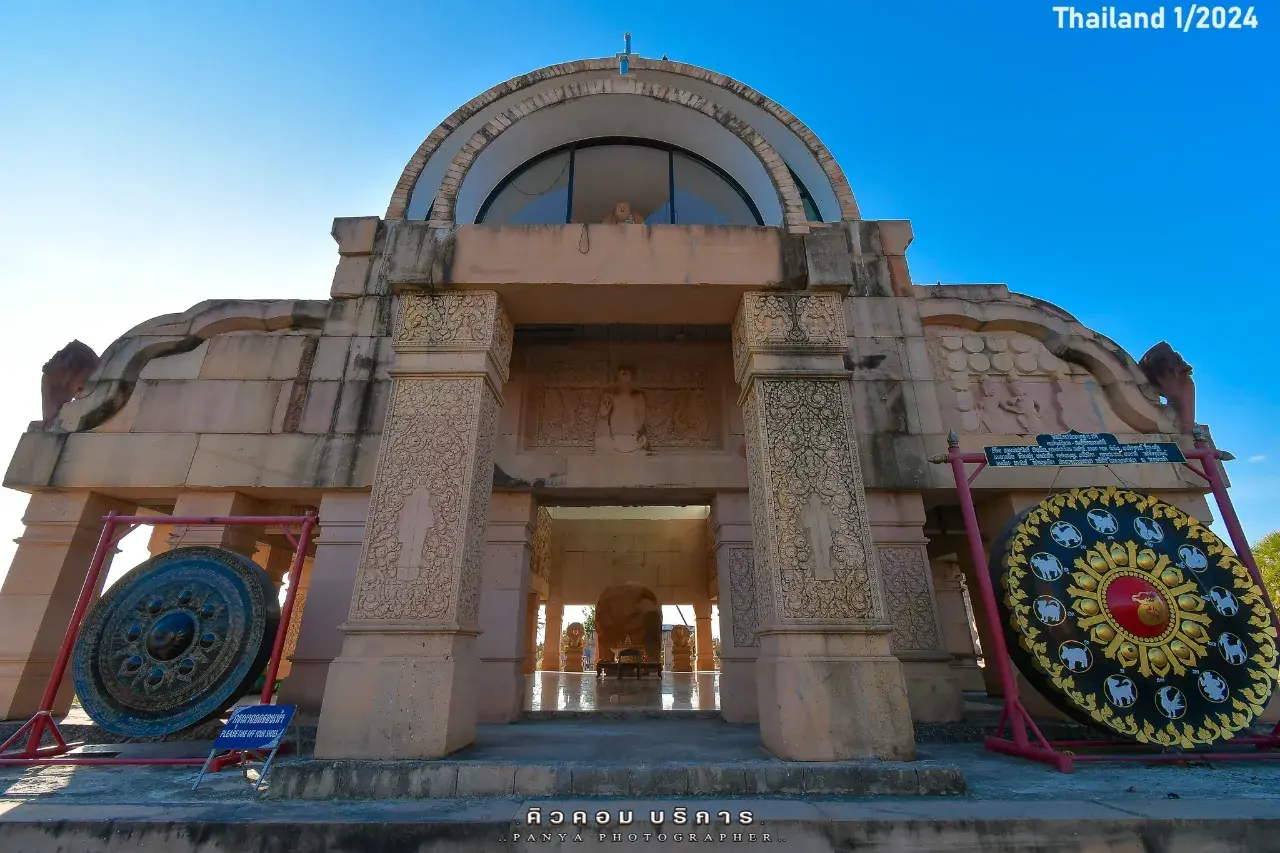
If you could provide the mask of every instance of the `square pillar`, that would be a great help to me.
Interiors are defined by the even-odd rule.
[[[952,658],[951,665],[961,691],[985,691],[981,666],[977,666],[977,651],[974,643],[962,573],[958,560],[953,553],[940,557],[931,559],[930,564],[939,618],[946,649]]]
[[[305,608],[295,607],[298,624],[296,646],[290,655],[291,667],[289,678],[280,686],[279,702],[298,706],[299,717],[308,721],[316,721],[320,712],[330,665],[342,651],[342,635],[339,630],[349,611],[369,507],[370,495],[366,492],[327,492],[321,495],[318,511],[320,524],[315,542],[315,557],[310,562],[310,572],[303,572],[311,579],[306,588]]]
[[[516,721],[522,712],[525,693],[525,648],[532,548],[537,507],[531,494],[495,493],[492,498],[482,569],[479,620],[481,632],[475,643],[480,664],[478,720],[482,723],[508,723]]]
[[[880,568],[870,528],[854,426],[850,373],[843,364],[848,351],[842,298],[831,292],[745,293],[733,330],[735,378],[740,383],[752,508],[760,652],[757,668],[761,738],[766,749],[786,760],[835,761],[872,757],[897,761],[915,758],[914,736],[902,666],[891,651],[891,624],[882,589]]]
[[[526,607],[524,624],[524,635],[523,648],[524,652],[523,665],[523,673],[528,676],[535,673],[537,668],[536,639],[539,612],[541,600],[538,592],[531,590],[526,593]]]
[[[0,720],[27,720],[37,711],[91,563],[102,528],[101,518],[113,509],[122,514],[131,514],[133,507],[92,492],[37,492],[31,496],[23,519],[25,528],[0,591]],[[73,697],[69,670],[55,701],[54,714],[61,717],[69,708]],[[105,580],[110,566],[104,566],[99,581]]]
[[[886,606],[893,625],[892,646],[895,655],[903,665],[912,717],[915,723],[957,722],[964,718],[964,702],[959,682],[951,665],[952,658],[946,647],[936,605],[927,551],[928,540],[923,531],[926,518],[922,497],[917,493],[891,492],[873,492],[868,494],[869,513],[881,571]]]
[[[376,464],[369,517],[340,656],[330,666],[314,752],[318,758],[427,759],[443,757],[473,743],[477,719],[476,651],[483,553],[492,492],[497,415],[509,367],[514,330],[494,291],[465,291],[437,295],[403,294],[392,343],[396,356],[391,394]]]
[[[715,660],[714,647],[711,626],[711,605],[709,599],[701,602],[694,602],[695,624],[695,633],[696,671],[707,672],[715,670]]]
[[[564,604],[559,601],[549,599],[546,605],[546,622],[542,663],[542,670],[550,672],[557,672],[562,670],[562,657],[561,653]]]
[[[719,682],[721,716],[729,723],[754,723],[759,721],[759,703],[756,670],[759,647],[751,504],[747,493],[719,493],[713,499],[709,518],[717,568],[717,577],[721,647],[721,670]]]
[[[201,545],[223,548],[253,559],[258,547],[257,540],[262,531],[260,527],[244,525],[186,525],[174,527],[168,540],[169,548]],[[221,516],[258,515],[264,514],[258,502],[242,494],[232,491],[186,491],[179,494],[172,515],[177,516]]]
[[[293,666],[292,657],[296,651],[304,611],[309,592],[311,576],[314,565],[313,558],[305,557],[299,572],[298,588],[294,598],[294,605],[291,613],[281,654],[281,660],[276,679],[281,680],[288,678],[292,673]]]

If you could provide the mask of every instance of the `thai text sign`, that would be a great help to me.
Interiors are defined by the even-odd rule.
[[[995,467],[1061,466],[1076,466],[1122,464],[1163,464],[1185,462],[1185,457],[1177,444],[1156,442],[1121,444],[1113,434],[1101,433],[1074,433],[1038,435],[1036,445],[984,447],[988,465]]]
[[[236,708],[216,739],[213,749],[270,749],[279,745],[297,706],[264,705]]]

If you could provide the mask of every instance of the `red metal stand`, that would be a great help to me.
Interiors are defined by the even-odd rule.
[[[1170,762],[1280,759],[1280,752],[1266,751],[1280,746],[1280,723],[1269,736],[1239,738],[1228,742],[1232,745],[1251,745],[1259,748],[1254,751],[1208,753],[1200,752],[1121,754],[1069,754],[1060,750],[1078,748],[1119,747],[1144,747],[1136,742],[1121,740],[1087,740],[1049,741],[1040,731],[1023,705],[1006,643],[980,532],[971,489],[972,482],[988,465],[984,452],[960,452],[958,438],[953,430],[948,436],[948,451],[945,457],[934,457],[929,461],[949,463],[954,476],[975,575],[985,608],[993,648],[989,658],[997,669],[1004,695],[1004,702],[996,734],[985,738],[985,749],[1052,765],[1065,774],[1072,772],[1076,761],[1165,761]],[[1184,457],[1201,463],[1183,462],[1185,466],[1208,482],[1236,552],[1256,583],[1263,588],[1261,576],[1232,504],[1220,471],[1218,460],[1234,458],[1209,446],[1203,429],[1197,426],[1193,432],[1194,448],[1184,451]],[[966,473],[965,464],[979,464],[972,474]],[[1273,612],[1273,622],[1279,616]]]
[[[97,590],[107,554],[126,535],[140,525],[228,525],[282,526],[284,534],[295,550],[288,577],[289,585],[276,634],[261,696],[261,704],[271,705],[275,682],[294,605],[302,567],[318,517],[313,511],[300,516],[181,517],[169,516],[121,516],[113,511],[103,518],[103,529],[40,706],[36,714],[0,746],[0,766],[11,765],[204,765],[205,758],[164,758],[142,759],[61,757],[77,745],[67,743],[53,718],[52,710],[84,618]],[[243,762],[251,753],[233,752],[216,758],[209,770],[214,772]],[[25,747],[14,753],[5,754],[17,744],[25,733],[27,737]],[[54,745],[41,748],[40,744],[46,732],[54,739]],[[288,530],[291,525],[301,525],[300,532],[296,534]]]

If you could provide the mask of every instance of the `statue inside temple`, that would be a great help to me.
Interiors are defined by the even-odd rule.
[[[618,202],[611,212],[606,213],[602,220],[602,224],[632,224],[643,223],[643,218],[636,215],[628,202]]]
[[[672,672],[694,672],[693,662],[692,664],[693,652],[691,641],[691,633],[688,627],[682,624],[673,626],[671,632],[672,654]]]
[[[648,448],[648,441],[646,431],[646,401],[644,393],[633,388],[633,372],[631,367],[623,366],[617,369],[615,390],[605,392],[600,407],[597,434],[597,448],[627,453]]]
[[[63,405],[77,397],[83,390],[86,382],[98,365],[99,357],[91,348],[78,340],[73,340],[49,360],[43,367],[42,386],[42,425],[47,426],[56,418]]]
[[[579,622],[573,622],[566,628],[566,639],[564,651],[564,672],[584,672],[583,665],[584,641],[584,626]]]

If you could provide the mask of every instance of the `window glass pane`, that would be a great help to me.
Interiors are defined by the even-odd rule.
[[[493,199],[481,220],[489,224],[563,224],[566,220],[568,193],[570,152],[566,150],[530,165],[513,176]]]
[[[664,224],[669,221],[667,208],[669,188],[668,153],[664,150],[634,145],[600,145],[577,149],[574,171],[572,221],[576,223],[598,223],[615,220],[618,205],[626,205],[635,223]]]
[[[796,173],[788,165],[788,169],[792,178],[796,185],[801,197],[805,214],[807,220],[813,222],[822,222],[823,220],[814,200],[804,184]]]
[[[757,225],[757,220],[750,207],[736,188],[717,173],[703,164],[677,152],[674,157],[675,207],[677,224],[729,225]]]

